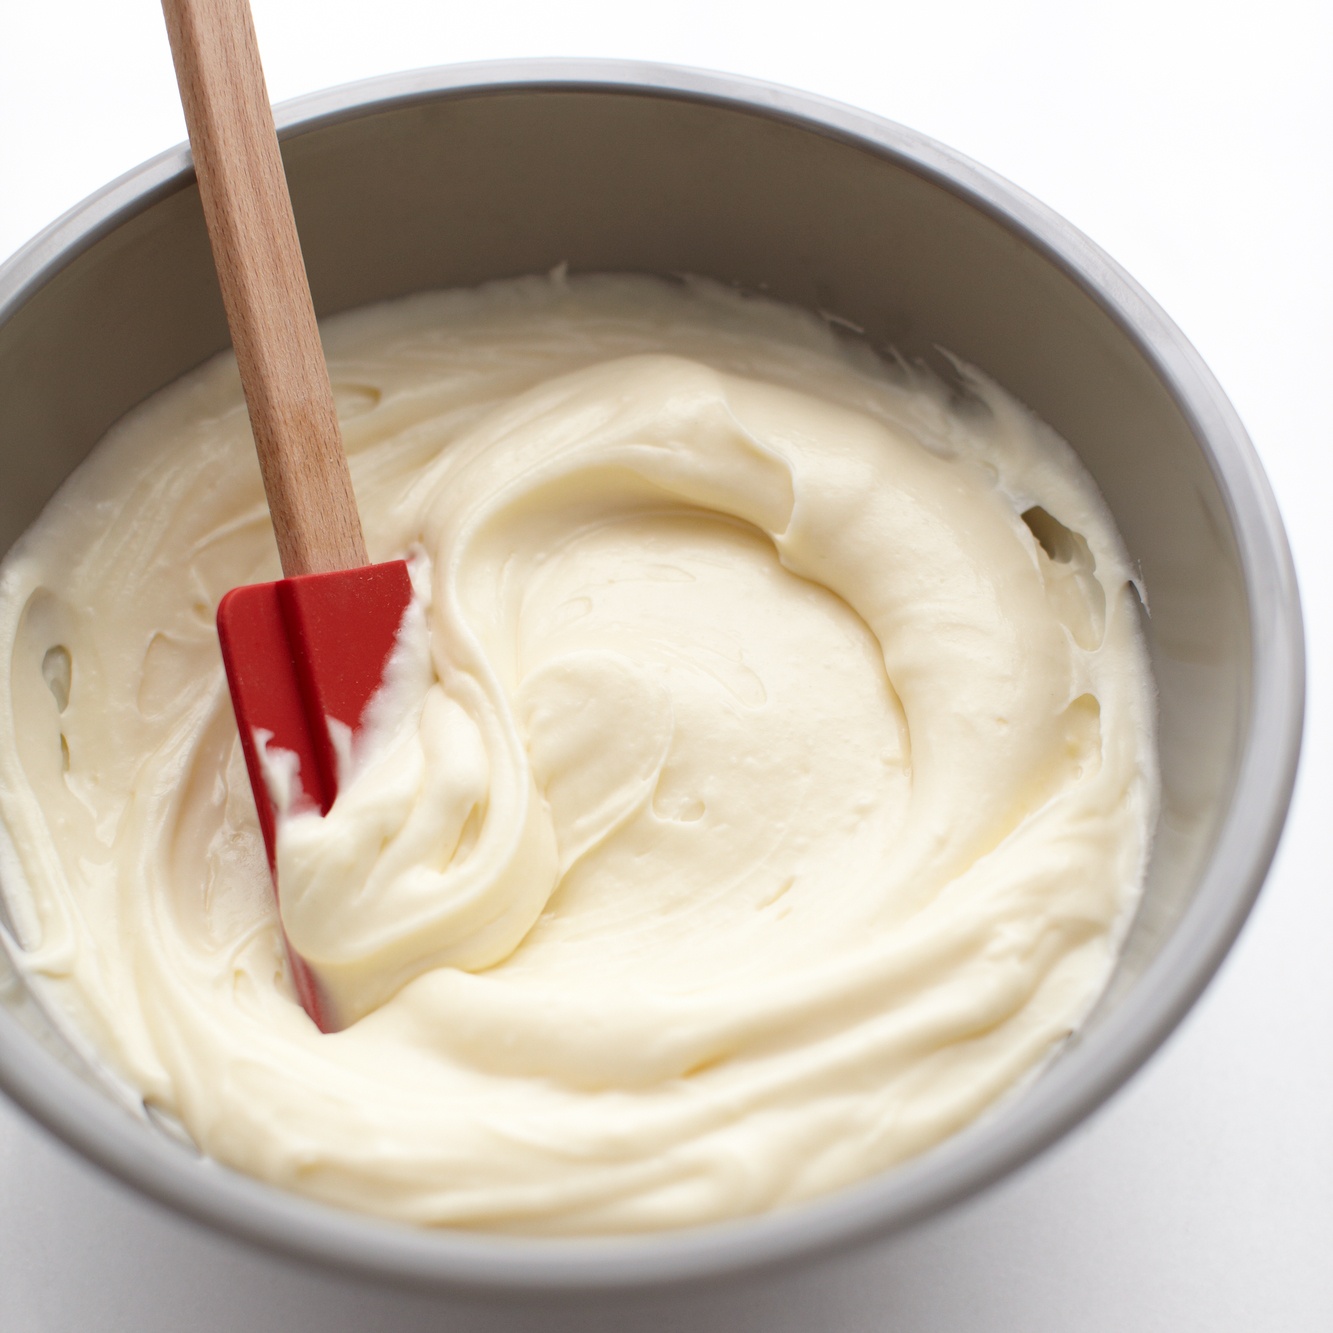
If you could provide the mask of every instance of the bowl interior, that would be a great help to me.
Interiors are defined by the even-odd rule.
[[[916,137],[874,121],[878,141],[858,137],[854,116],[803,119],[779,108],[661,87],[551,81],[421,89],[392,99],[360,98],[296,123],[285,136],[284,155],[316,304],[322,314],[412,292],[540,271],[566,261],[573,270],[702,274],[834,315],[862,329],[872,344],[939,364],[941,346],[988,372],[1069,440],[1098,482],[1142,575],[1150,612],[1145,621],[1159,693],[1163,805],[1146,894],[1112,987],[1087,1031],[1085,1047],[1157,959],[1198,890],[1216,843],[1251,723],[1252,613],[1230,496],[1192,408],[1167,386],[1160,363],[1113,299],[1120,276],[1070,230],[1083,270],[1041,239],[1051,216],[975,167]],[[54,261],[29,260],[31,273],[0,316],[0,549],[7,548],[106,429],[128,409],[228,343],[193,178],[179,153],[125,188],[95,219],[75,217],[53,236],[63,247]],[[71,1065],[82,1063],[15,985],[9,1006],[47,1049]]]

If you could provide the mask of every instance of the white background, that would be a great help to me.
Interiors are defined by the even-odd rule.
[[[686,1316],[611,1310],[589,1323],[556,1310],[522,1313],[440,1306],[284,1267],[150,1206],[92,1171],[0,1102],[0,1328],[13,1333],[222,1330],[340,1333],[344,1330],[686,1328],[1062,1333],[1333,1330],[1333,900],[1329,894],[1330,709],[1330,393],[1333,381],[1333,11],[1325,0],[1116,0],[818,1],[680,0],[669,6],[586,0],[480,6],[392,0],[253,0],[273,100],[388,71],[454,61],[540,55],[632,57],[730,70],[819,92],[909,124],[979,159],[1055,207],[1125,264],[1187,332],[1239,407],[1272,479],[1292,537],[1305,600],[1312,677],[1305,754],[1293,817],[1272,878],[1240,943],[1200,1006],[1155,1061],[1094,1120],[1024,1173],[892,1248],[811,1277],[775,1279],[766,1296],[733,1303],[701,1294]],[[7,0],[0,12],[0,260],[103,182],[185,137],[160,15],[154,0]]]

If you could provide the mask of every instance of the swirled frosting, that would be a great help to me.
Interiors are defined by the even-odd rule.
[[[976,371],[951,393],[924,372],[890,367],[809,315],[698,283],[558,276],[409,299],[330,320],[325,341],[372,557],[413,556],[417,627],[402,653],[392,710],[329,814],[284,817],[278,839],[284,929],[333,997],[343,1030],[321,1035],[296,1003],[212,623],[228,587],[278,576],[234,361],[221,356],[159,393],[115,427],[66,485],[0,570],[0,806],[8,833],[6,894],[27,971],[66,1021],[153,1108],[221,1162],[330,1202],[419,1223],[534,1232],[624,1232],[705,1222],[773,1208],[867,1177],[960,1129],[1035,1069],[1083,1017],[1105,983],[1142,877],[1155,794],[1151,688],[1128,563],[1100,497],[1068,447]]]

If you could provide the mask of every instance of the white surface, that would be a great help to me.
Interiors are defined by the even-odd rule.
[[[1145,1072],[1085,1128],[1018,1177],[893,1248],[810,1278],[775,1280],[766,1299],[733,1306],[701,1293],[687,1316],[665,1323],[659,1307],[610,1310],[598,1327],[1055,1333],[1321,1332],[1333,1326],[1333,916],[1326,813],[1333,790],[1333,609],[1324,576],[1333,556],[1328,398],[1333,351],[1333,272],[1327,226],[1333,213],[1333,11],[1321,0],[1089,3],[963,0],[931,6],[825,0],[811,8],[753,0],[683,0],[665,9],[609,2],[465,7],[407,0],[254,0],[274,99],[389,70],[460,60],[532,55],[628,56],[727,69],[810,89],[900,120],[980,159],[1064,213],[1125,265],[1172,314],[1209,362],[1245,419],[1279,495],[1304,585],[1311,677],[1305,758],[1292,820],[1273,875],[1241,943],[1192,1017]],[[0,1103],[0,1329],[36,1333],[196,1330],[550,1330],[589,1326],[551,1308],[526,1313],[440,1305],[335,1281],[237,1248],[138,1200],[82,1164]],[[159,10],[153,0],[72,0],[0,10],[0,257],[109,178],[184,137]]]

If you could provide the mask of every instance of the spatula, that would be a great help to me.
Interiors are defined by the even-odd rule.
[[[369,565],[309,290],[247,0],[162,0],[209,236],[262,473],[284,579],[231,590],[218,605],[217,626],[235,715],[275,886],[277,882],[277,814],[261,765],[262,748],[294,752],[303,799],[326,815],[337,793],[339,769],[329,718],[355,730],[380,684],[412,591],[405,561]],[[313,970],[288,948],[298,996],[315,1024],[328,1031],[329,1017]]]

